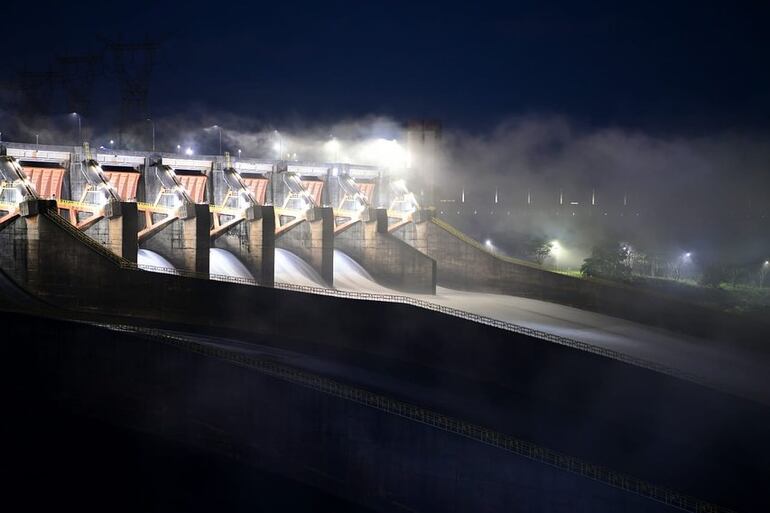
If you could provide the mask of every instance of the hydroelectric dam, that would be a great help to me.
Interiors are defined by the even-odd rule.
[[[765,484],[770,481],[770,378],[766,349],[770,326],[611,282],[573,278],[491,252],[435,215],[432,205],[420,205],[404,179],[384,169],[364,165],[203,156],[5,143],[0,149],[0,318],[4,319],[2,381],[10,398],[5,412],[17,443],[9,458],[19,475],[39,475],[19,463],[32,450],[44,463],[60,494],[92,507],[101,494],[69,495],[81,477],[67,477],[67,458],[84,456],[58,446],[91,447],[94,474],[86,476],[109,494],[124,494],[127,486],[145,486],[145,470],[126,449],[107,456],[95,445],[99,437],[199,451],[226,468],[249,468],[322,495],[332,508],[364,511],[713,512],[770,510]],[[210,510],[214,506],[202,495],[170,505],[169,510]],[[36,483],[23,477],[17,491],[34,510]],[[110,465],[126,469],[115,482],[102,476],[98,469]],[[126,501],[125,510],[148,509],[140,495]]]

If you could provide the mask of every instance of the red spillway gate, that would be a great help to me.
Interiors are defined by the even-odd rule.
[[[29,179],[33,184],[38,196],[42,198],[61,198],[61,195],[65,170],[59,167],[47,168],[49,167],[39,167],[23,166],[23,169]]]
[[[203,175],[181,175],[177,174],[178,178],[182,185],[195,203],[205,203],[205,196],[207,180],[207,176]]]
[[[124,201],[136,199],[137,195],[138,182],[140,177],[140,173],[135,172],[104,171],[105,176],[117,191],[119,197]]]

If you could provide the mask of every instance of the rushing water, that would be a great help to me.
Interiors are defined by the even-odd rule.
[[[241,261],[233,254],[226,250],[218,248],[210,248],[210,273],[213,275],[222,275],[239,278],[253,280],[253,276]]]
[[[363,267],[345,253],[335,249],[334,254],[334,285],[337,289],[379,293],[394,293],[395,291],[379,285]],[[280,248],[275,248],[275,282],[316,287],[325,287],[324,281],[314,269],[305,261],[293,253]],[[218,248],[210,248],[210,274],[215,275],[220,275],[245,279],[254,279],[253,275],[239,259],[229,251]],[[150,250],[140,249],[138,255],[138,263],[140,267],[150,270],[158,267],[175,271],[174,265],[161,255]]]
[[[175,272],[175,266],[162,256],[152,251],[145,249],[138,249],[137,262],[139,267],[145,269],[152,271],[152,268],[164,268]]]
[[[338,289],[367,292],[391,294],[395,293],[394,291],[378,284],[366,270],[361,265],[346,254],[338,250],[334,250],[334,286]]]
[[[297,285],[317,287],[325,287],[323,279],[320,276],[309,264],[296,255],[286,250],[279,248],[275,248],[275,281],[281,283],[287,283]]]

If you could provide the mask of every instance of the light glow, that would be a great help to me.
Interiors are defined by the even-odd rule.
[[[557,260],[561,258],[565,255],[566,251],[563,247],[558,240],[552,240],[551,243],[550,255]]]
[[[407,151],[395,139],[391,140],[380,138],[367,143],[364,149],[367,159],[380,166],[392,169],[403,169],[408,167],[409,163],[409,157]]]
[[[339,156],[340,146],[340,142],[334,137],[330,138],[324,145],[324,149],[330,153],[336,161]]]

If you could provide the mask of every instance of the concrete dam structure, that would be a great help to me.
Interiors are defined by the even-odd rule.
[[[764,491],[770,459],[768,402],[728,376],[718,384],[656,361],[592,345],[573,338],[446,306],[440,302],[448,287],[506,294],[570,305],[693,334],[715,321],[693,306],[675,306],[700,326],[677,322],[672,302],[643,306],[620,287],[595,281],[583,285],[530,265],[494,256],[420,206],[404,186],[373,167],[138,153],[91,153],[89,149],[9,144],[2,162],[0,212],[0,316],[7,327],[2,376],[11,395],[55,405],[78,416],[193,447],[278,474],[374,511],[760,511],[770,506]],[[735,340],[750,351],[763,326],[737,330]],[[299,268],[311,283],[280,283]],[[371,291],[349,290],[370,279]]]
[[[210,249],[216,248],[233,253],[260,285],[272,286],[274,274],[275,247],[289,251],[308,263],[322,277],[324,286],[333,286],[334,247],[352,254],[377,280],[394,289],[431,294],[435,292],[435,262],[387,232],[385,209],[390,197],[388,178],[383,170],[365,166],[313,164],[240,160],[232,163],[228,157],[190,157],[132,152],[112,154],[97,151],[92,156],[89,149],[11,145],[6,152],[16,161],[36,190],[36,198],[56,200],[58,212],[80,231],[99,242],[117,256],[136,263],[139,248],[159,254],[177,269],[205,274],[210,272]],[[4,211],[9,223],[15,209],[11,204]]]

